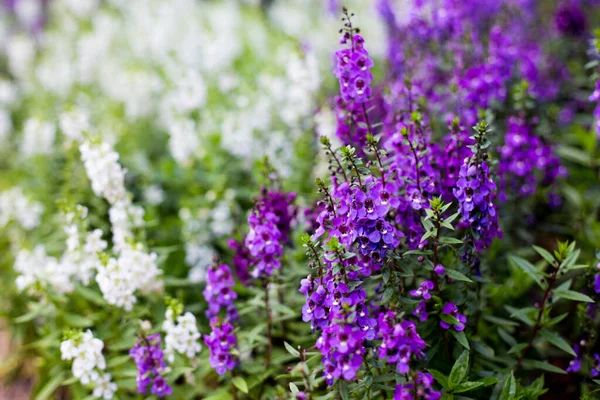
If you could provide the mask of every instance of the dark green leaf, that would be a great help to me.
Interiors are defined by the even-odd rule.
[[[463,274],[455,270],[448,268],[445,271],[448,276],[452,279],[454,280],[467,282],[472,283],[473,281],[469,278]]]
[[[469,351],[465,350],[456,361],[453,366],[449,376],[448,383],[448,387],[451,389],[458,386],[464,379],[466,377],[468,368],[469,360]]]
[[[477,382],[464,382],[454,389],[453,388],[453,393],[461,393],[473,390],[480,387],[484,385],[484,383],[483,382],[479,382],[475,381]]]
[[[570,345],[562,338],[556,333],[550,330],[546,329],[542,329],[539,334],[543,338],[552,344],[575,357],[578,356],[577,355]]]
[[[536,282],[539,287],[543,288],[542,279],[544,277],[543,273],[536,268],[536,267],[526,260],[520,257],[516,256],[510,256],[509,259],[534,281]]]
[[[594,300],[592,299],[588,296],[584,294],[575,291],[569,290],[557,290],[553,291],[554,296],[559,297],[563,299],[565,299],[583,302],[594,303]]]
[[[529,360],[525,359],[522,364],[524,369],[532,370],[537,369],[562,374],[567,374],[564,370],[549,363],[544,361],[534,360]]]
[[[452,328],[450,331],[452,335],[456,338],[459,343],[468,350],[470,350],[469,342],[468,341],[464,332],[460,332],[456,331]]]
[[[506,381],[501,395],[501,400],[510,400],[515,396],[516,392],[516,383],[514,377],[512,370]]]
[[[300,354],[298,350],[294,349],[291,345],[286,342],[284,342],[284,345],[287,351],[292,355],[296,357],[300,357]]]
[[[448,388],[448,379],[445,375],[438,371],[433,369],[428,369],[427,371],[434,377],[435,381],[445,388]]]

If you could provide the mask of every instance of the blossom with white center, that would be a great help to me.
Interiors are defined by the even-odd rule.
[[[52,154],[55,137],[56,129],[53,123],[41,121],[35,118],[31,118],[25,122],[23,130],[23,139],[21,145],[21,151],[24,156],[27,157],[33,156],[39,154]]]
[[[170,134],[169,145],[170,151],[173,157],[179,164],[188,165],[192,161],[192,157],[198,149],[200,142],[196,128],[196,123],[191,119],[187,119],[173,121],[168,128],[169,136]]]
[[[165,354],[169,362],[174,362],[176,352],[184,355],[189,358],[194,358],[201,350],[201,345],[199,341],[201,336],[197,328],[196,319],[192,313],[187,312],[183,315],[175,317],[173,310],[168,308],[166,314],[166,318],[163,324],[163,330],[166,334],[165,339]]]
[[[60,346],[62,360],[72,360],[72,373],[83,385],[90,385],[93,389],[93,396],[107,400],[112,398],[117,389],[117,385],[111,381],[111,375],[103,371],[106,369],[106,363],[102,351],[105,344],[99,339],[94,337],[91,331],[87,330],[86,332],[75,336],[62,342]]]

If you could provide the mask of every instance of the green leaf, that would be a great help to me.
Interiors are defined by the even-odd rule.
[[[554,291],[553,292],[554,296],[559,297],[565,299],[583,302],[594,303],[594,300],[592,299],[588,296],[584,294],[575,291],[569,290],[556,290]]]
[[[561,145],[556,150],[559,156],[564,159],[577,163],[584,166],[590,166],[592,161],[590,154],[580,149],[573,147]]]
[[[500,379],[499,379],[495,377],[487,377],[476,381],[478,382],[482,382],[484,386],[490,386],[500,382]]]
[[[556,260],[552,254],[543,248],[535,245],[533,245],[534,250],[541,256],[551,265],[556,265]]]
[[[90,327],[94,324],[92,320],[83,316],[71,313],[65,313],[64,316],[66,322],[67,322],[68,326],[75,328],[85,328]]]
[[[87,287],[81,286],[77,286],[74,292],[75,293],[80,295],[87,300],[95,304],[100,306],[104,306],[108,304],[101,294],[94,290]]]
[[[337,382],[339,382],[339,393],[342,399],[343,400],[349,400],[349,391],[347,382],[344,380],[341,379]]]
[[[286,342],[284,342],[284,345],[287,351],[292,355],[296,357],[300,357],[300,354],[298,350],[294,349],[291,345]]]
[[[473,390],[480,387],[484,385],[484,383],[479,381],[475,381],[477,382],[464,382],[462,383],[451,392],[456,393],[461,393]]]
[[[515,396],[516,392],[516,383],[515,381],[513,372],[511,370],[511,372],[507,379],[503,388],[501,396],[501,400],[510,400]]]
[[[64,379],[65,374],[62,372],[49,379],[48,381],[42,388],[38,393],[35,398],[35,400],[43,400],[50,399],[58,387],[60,386]]]
[[[452,329],[451,331],[450,329],[451,334],[455,337],[460,344],[468,350],[470,350],[469,342],[468,341],[464,332],[459,332]]]
[[[550,372],[562,374],[567,374],[564,370],[544,361],[535,360],[531,360],[525,359],[522,364],[524,369],[533,370],[538,369]]]
[[[539,334],[543,338],[552,344],[575,357],[578,356],[577,355],[570,345],[562,338],[556,333],[547,329],[542,329]]]
[[[428,369],[427,371],[433,376],[436,382],[440,384],[443,388],[448,388],[448,378],[444,374],[439,371],[432,369]]]
[[[519,326],[519,324],[513,321],[506,319],[498,317],[485,315],[483,318],[485,320],[493,323],[499,325],[504,326],[506,325],[515,327]]]
[[[450,389],[456,387],[463,381],[467,374],[468,367],[469,361],[469,351],[465,350],[455,362],[450,373],[448,381],[448,385]]]
[[[232,379],[232,382],[235,386],[237,388],[241,391],[246,394],[248,393],[248,386],[244,378],[239,376],[237,376]]]
[[[530,315],[533,312],[538,312],[537,308],[531,307],[527,307],[519,309],[506,305],[505,309],[511,313],[509,317],[515,318],[519,320],[527,325],[531,326],[535,325]]]
[[[298,389],[297,385],[290,381],[289,386],[291,393],[295,395],[295,394],[299,392],[299,387]]]
[[[544,277],[542,272],[540,271],[533,265],[528,261],[520,257],[516,256],[510,256],[509,259],[533,280],[537,283],[539,287],[543,288],[542,279]]]
[[[451,237],[443,236],[439,238],[439,242],[442,244],[446,244],[450,245],[457,244],[462,244],[463,242],[462,240]]]
[[[469,278],[463,274],[455,270],[448,268],[445,271],[450,278],[454,280],[467,282],[472,283],[473,281]]]

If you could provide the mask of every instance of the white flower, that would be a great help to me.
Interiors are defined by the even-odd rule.
[[[32,38],[25,35],[18,35],[11,37],[7,44],[7,54],[9,62],[9,67],[12,73],[18,77],[23,77],[30,68],[35,56],[35,45]]]
[[[80,141],[84,138],[83,134],[90,129],[89,117],[88,113],[80,109],[74,109],[70,111],[60,114],[60,120],[59,124],[62,132],[70,141]]]
[[[23,140],[21,144],[21,151],[25,157],[28,157],[39,154],[52,154],[56,130],[53,123],[41,121],[35,118],[31,118],[25,122],[23,130]]]
[[[92,386],[93,390],[93,396],[98,398],[111,399],[114,395],[117,389],[117,385],[111,381],[111,375],[103,371],[106,369],[106,363],[102,351],[104,344],[100,339],[94,337],[91,331],[89,330],[75,338],[69,339],[62,342],[60,346],[61,352],[61,356],[63,360],[73,360],[72,367],[72,373],[82,384]]]
[[[183,315],[177,317],[175,322],[172,310],[168,309],[166,314],[166,318],[163,324],[163,330],[166,334],[165,339],[165,354],[169,362],[174,362],[175,352],[182,354],[189,358],[195,357],[201,350],[201,345],[199,341],[201,336],[197,328],[196,319],[192,313],[187,312]]]
[[[157,205],[161,204],[164,200],[165,194],[163,190],[160,185],[156,184],[154,185],[148,186],[144,192],[144,196],[147,202],[152,205]]]
[[[30,230],[36,227],[40,224],[41,215],[44,209],[42,203],[31,200],[24,195],[21,188],[16,187],[0,193],[0,227],[5,226],[9,221],[14,221],[20,225],[24,230]]]
[[[124,182],[125,171],[118,162],[119,156],[111,147],[108,143],[104,142],[97,144],[86,140],[80,147],[81,155],[88,177],[92,184],[92,188],[95,194],[104,198],[111,204],[126,198],[126,192]]]
[[[121,250],[119,258],[110,258],[106,265],[99,265],[96,280],[105,299],[109,303],[128,311],[132,309],[133,305],[137,300],[135,296],[135,291],[147,292],[161,289],[161,281],[157,279],[161,273],[156,264],[156,253],[149,254],[143,251],[140,245],[136,246],[128,245]]]

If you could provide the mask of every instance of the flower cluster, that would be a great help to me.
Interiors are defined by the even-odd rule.
[[[293,205],[295,194],[263,190],[263,195],[257,199],[255,208],[248,217],[249,231],[245,239],[245,244],[254,261],[254,269],[250,272],[253,279],[271,276],[275,270],[281,267],[280,259],[283,252],[283,244],[287,241],[292,222],[295,217],[296,211]],[[240,271],[243,277],[246,257],[240,254],[237,259]]]
[[[238,317],[236,308],[233,301],[237,299],[237,295],[233,288],[235,284],[230,268],[225,264],[218,265],[214,264],[208,268],[205,290],[203,292],[204,297],[208,304],[208,309],[206,313],[208,320],[220,316],[222,310],[224,311],[226,318],[231,321],[235,321]]]
[[[144,394],[148,394],[148,387],[151,386],[150,393],[158,397],[164,397],[172,393],[172,388],[166,381],[162,374],[165,372],[166,366],[164,359],[164,354],[160,347],[162,342],[160,334],[156,333],[151,335],[140,337],[133,348],[131,348],[129,353],[135,362],[138,371],[136,380],[137,382],[138,393]]]
[[[485,134],[487,130],[486,124],[480,123],[476,128],[475,138],[477,143],[473,146],[473,153],[472,157],[465,159],[460,171],[454,194],[458,201],[463,223],[469,228],[473,236],[474,246],[477,251],[481,251],[491,245],[493,238],[502,234],[498,225],[498,217],[494,200],[496,196],[496,185],[490,175],[489,167],[486,161],[487,155],[484,151]]]
[[[406,374],[409,372],[409,363],[413,355],[417,358],[423,358],[426,345],[417,332],[415,323],[411,321],[405,321],[397,322],[397,314],[391,311],[379,314],[377,323],[378,331],[378,335],[381,339],[381,344],[378,349],[378,357],[381,359],[386,359],[388,363],[395,364],[399,373]]]
[[[499,150],[500,158],[498,166],[501,188],[501,199],[506,200],[508,193],[512,193],[519,198],[526,198],[532,196],[540,185],[548,186],[554,184],[557,178],[565,175],[564,169],[561,165],[560,160],[553,153],[552,147],[542,142],[540,137],[533,135],[531,126],[521,118],[509,118],[507,131],[505,135],[505,143]]]
[[[188,312],[182,315],[177,315],[172,307],[168,307],[162,327],[165,334],[165,355],[170,363],[174,362],[176,352],[184,355],[190,359],[194,358],[201,350],[201,344],[198,342],[201,336],[196,325],[196,318],[192,313]]]
[[[423,372],[418,372],[412,383],[401,384],[396,386],[396,391],[394,396],[394,400],[437,400],[441,398],[442,394],[434,390],[432,386],[434,382],[434,380],[431,374]]]
[[[231,352],[237,347],[237,340],[234,331],[234,327],[230,322],[221,320],[217,317],[213,317],[210,321],[211,331],[210,335],[204,337],[205,344],[208,346],[210,353],[209,360],[210,364],[216,371],[219,375],[223,375],[229,370],[233,370],[238,363],[238,358]]]
[[[367,51],[364,46],[364,40],[360,35],[355,33],[350,22],[346,24],[347,30],[345,30],[339,43],[344,44],[350,43],[350,48],[341,49],[335,52],[336,62],[336,66],[334,73],[339,81],[341,90],[341,97],[346,102],[365,103],[371,95],[372,90],[370,86],[373,76],[370,70],[374,64]]]
[[[72,370],[74,377],[78,379],[83,385],[90,385],[93,389],[93,396],[107,400],[112,399],[117,389],[117,385],[111,380],[111,375],[105,372],[106,364],[102,351],[104,344],[101,340],[94,337],[92,332],[89,330],[83,333],[75,333],[61,343],[60,347],[62,360],[73,360]]]
[[[28,198],[19,187],[15,187],[0,193],[0,227],[4,227],[12,220],[26,230],[30,230],[38,226],[40,223],[41,216],[44,210],[43,204]]]
[[[104,263],[98,264],[98,272],[96,276],[96,280],[104,297],[108,303],[123,308],[128,311],[132,309],[133,305],[136,301],[135,292],[139,290],[146,293],[154,290],[159,290],[162,286],[161,281],[156,279],[161,275],[162,271],[158,269],[156,262],[157,257],[155,253],[146,253],[140,244],[133,246],[129,245],[123,249],[118,258],[111,257]]]

